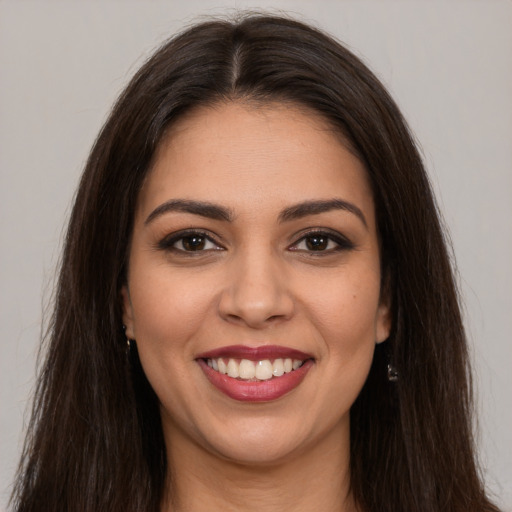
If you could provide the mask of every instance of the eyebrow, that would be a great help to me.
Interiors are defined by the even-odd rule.
[[[216,220],[231,222],[234,217],[232,212],[228,209],[212,203],[200,201],[177,199],[172,199],[160,205],[152,211],[145,221],[146,226],[148,224],[158,217],[169,212],[181,212],[188,213]]]
[[[181,212],[188,213],[216,220],[232,222],[234,218],[234,214],[231,210],[219,205],[209,202],[179,199],[172,199],[160,205],[151,212],[145,221],[146,226],[155,219],[169,212]],[[344,200],[335,198],[336,199],[307,201],[288,207],[281,211],[278,218],[279,222],[286,222],[334,210],[343,210],[351,213],[357,216],[367,228],[368,227],[366,219],[361,209],[352,203]]]
[[[334,210],[343,210],[352,213],[358,217],[367,228],[368,226],[366,219],[362,211],[354,204],[344,200],[335,198],[335,199],[326,200],[306,201],[284,209],[279,216],[279,221],[284,222],[302,218],[310,215],[314,215]]]

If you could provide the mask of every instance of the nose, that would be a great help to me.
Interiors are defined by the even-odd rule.
[[[219,303],[219,312],[222,318],[230,322],[248,326],[254,329],[260,329],[273,324],[290,319],[294,311],[294,302],[291,294],[287,286],[286,273],[274,256],[261,252],[242,255],[232,262]]]

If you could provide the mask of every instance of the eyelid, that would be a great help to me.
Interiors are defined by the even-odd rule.
[[[156,245],[159,250],[169,251],[173,250],[179,253],[189,253],[189,254],[205,252],[209,252],[213,249],[209,249],[201,251],[187,251],[173,247],[178,241],[189,236],[201,236],[205,238],[216,246],[217,246],[217,250],[224,250],[225,248],[216,238],[212,233],[206,230],[198,228],[191,228],[187,229],[181,230],[169,234],[163,237]]]
[[[296,251],[307,252],[315,255],[330,254],[337,251],[354,249],[355,245],[351,240],[344,235],[334,230],[327,228],[322,228],[319,227],[315,228],[310,228],[295,235],[296,240],[287,248],[292,251]],[[335,248],[322,251],[315,251],[311,250],[307,251],[294,248],[308,237],[308,236],[319,235],[324,236],[335,242],[338,246]]]
[[[295,241],[288,246],[288,250],[295,251],[305,252],[317,255],[328,254],[342,250],[349,250],[355,248],[355,244],[344,235],[337,231],[327,228],[314,227],[307,229],[295,234]],[[165,251],[169,251],[173,250],[178,253],[198,254],[215,250],[225,250],[226,248],[223,244],[219,242],[218,237],[207,230],[199,228],[188,228],[171,233],[165,236],[156,244],[156,248]],[[178,241],[189,236],[203,236],[218,248],[194,251],[187,251],[173,247]],[[321,251],[299,249],[295,248],[310,235],[325,236],[338,245],[337,247]]]

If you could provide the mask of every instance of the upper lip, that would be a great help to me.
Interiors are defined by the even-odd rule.
[[[197,359],[212,359],[223,358],[246,359],[256,361],[268,359],[289,358],[300,360],[312,359],[312,356],[299,350],[287,347],[274,345],[263,345],[258,347],[254,347],[243,345],[232,345],[214,349],[197,355]]]

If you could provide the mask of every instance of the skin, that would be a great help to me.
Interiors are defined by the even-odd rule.
[[[257,107],[235,102],[195,110],[174,125],[159,148],[154,165],[139,195],[129,260],[128,281],[122,292],[127,337],[136,340],[144,371],[159,398],[174,500],[166,499],[161,510],[249,511],[356,510],[349,491],[349,411],[368,374],[376,343],[386,340],[390,331],[389,308],[381,296],[380,257],[373,198],[364,166],[347,148],[341,137],[316,113],[286,105],[272,104]],[[196,360],[198,354],[235,343],[255,347],[268,344],[295,348],[313,356],[314,364],[298,387],[277,400],[257,404],[232,400],[210,384]],[[178,199],[205,201],[229,209],[234,219],[227,221],[181,211],[170,211],[148,218],[162,203]],[[283,210],[306,201],[330,200],[334,198],[349,202],[362,212],[363,219],[353,212],[337,208],[282,222],[278,217]],[[187,251],[189,241],[171,236],[188,229],[198,229],[209,238],[201,251]],[[330,233],[320,250],[311,250],[310,229]]]

